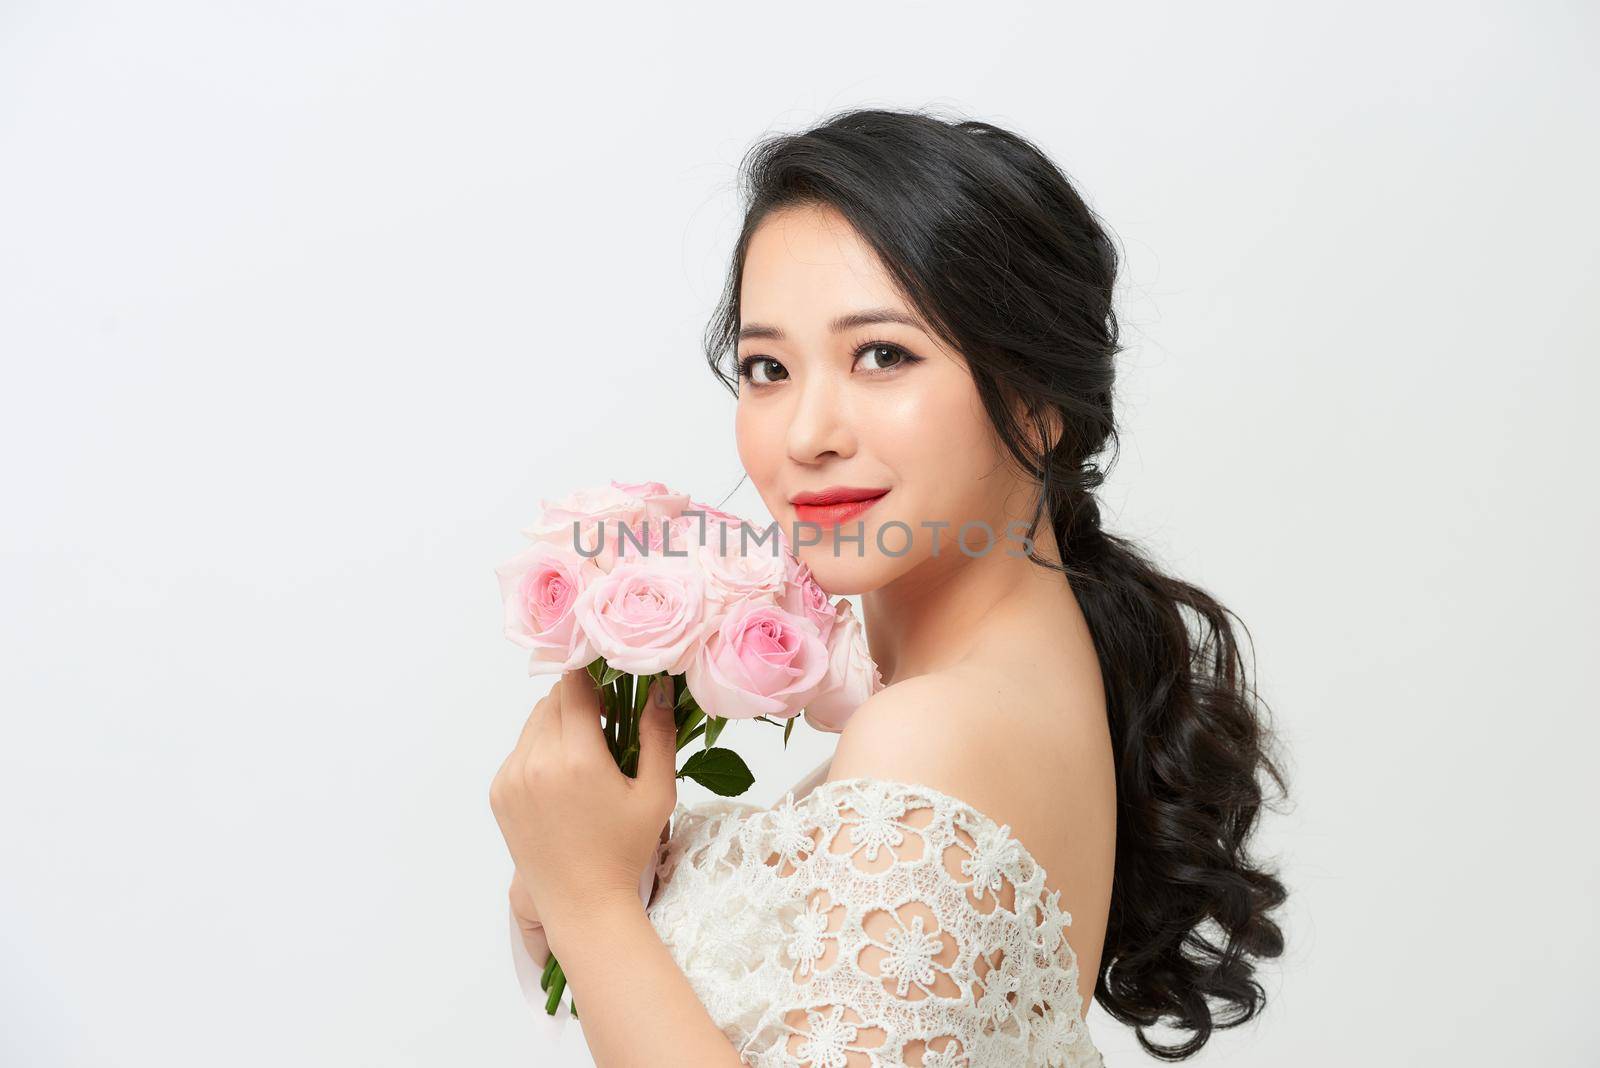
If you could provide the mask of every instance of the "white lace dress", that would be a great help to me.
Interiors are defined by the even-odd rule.
[[[1072,917],[1044,887],[1045,871],[1009,832],[969,804],[928,787],[873,778],[825,781],[826,762],[770,809],[726,798],[676,807],[661,851],[656,885],[647,916],[716,1023],[748,1065],[764,1068],[844,1068],[848,1065],[1098,1068],[1104,1064],[1084,1024],[1076,955],[1064,935]]]

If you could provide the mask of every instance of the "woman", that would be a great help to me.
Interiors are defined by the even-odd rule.
[[[861,594],[870,647],[887,683],[844,726],[835,755],[770,811],[730,802],[676,804],[671,711],[651,710],[636,781],[621,776],[599,745],[599,701],[583,672],[571,672],[537,708],[491,794],[517,868],[512,901],[540,961],[545,935],[564,968],[599,1065],[1102,1064],[1081,1018],[1092,998],[1170,1060],[1195,1054],[1215,1030],[1250,1020],[1265,1004],[1253,960],[1280,955],[1283,884],[1246,854],[1267,779],[1284,786],[1227,610],[1200,589],[1159,572],[1132,544],[1100,528],[1095,458],[1114,442],[1115,248],[1066,177],[1029,141],[983,122],[946,122],[921,112],[858,110],[760,145],[746,163],[748,211],[707,355],[736,396],[739,456],[781,529],[797,531],[794,547],[830,595]],[[635,884],[655,855],[662,868],[647,910]],[[1165,1047],[1145,1033],[1158,1021],[1187,1034]]]

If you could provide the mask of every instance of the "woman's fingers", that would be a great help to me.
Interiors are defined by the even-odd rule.
[[[560,707],[562,743],[591,758],[602,757],[609,762],[611,758],[605,742],[601,720],[603,708],[599,691],[585,669],[575,669],[564,674],[558,688],[561,692]]]
[[[551,737],[559,738],[560,705],[563,688],[559,683],[547,695],[539,700],[525,722],[514,750],[514,755],[525,758],[540,746],[551,744]]]
[[[541,748],[550,744],[549,733],[552,729],[559,730],[557,705],[559,687],[537,703],[522,726],[517,743],[502,762],[491,783],[490,793],[491,805],[500,819],[502,806],[507,798],[506,790],[512,791],[511,796],[516,796],[516,784],[520,782],[533,754]]]

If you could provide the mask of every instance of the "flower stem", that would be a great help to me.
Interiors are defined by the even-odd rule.
[[[553,1016],[556,1012],[566,985],[566,978],[557,962],[553,971],[552,980],[548,992],[546,1003],[546,1013]]]
[[[608,739],[611,744],[611,750],[614,760],[621,762],[622,742],[620,715],[621,703],[619,686],[622,679],[618,679],[605,689],[603,695],[605,705],[607,709],[609,730]]]

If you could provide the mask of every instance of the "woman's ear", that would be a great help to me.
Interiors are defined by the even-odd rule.
[[[1018,398],[1013,401],[1012,408],[1014,416],[1021,427],[1029,445],[1045,455],[1059,444],[1063,428],[1063,418],[1060,409],[1054,405],[1043,402]]]
[[[1043,411],[1043,421],[1045,425],[1046,441],[1046,452],[1052,451],[1059,445],[1063,430],[1063,416],[1059,408],[1051,404]]]

